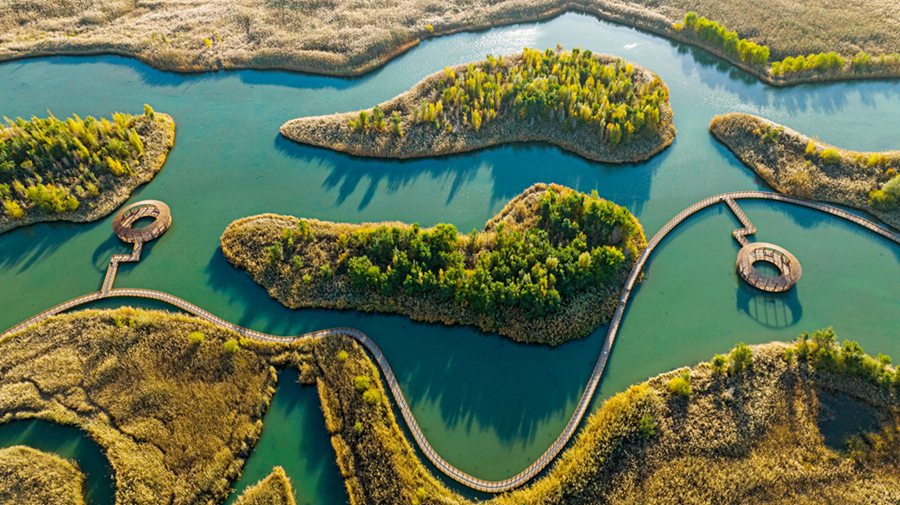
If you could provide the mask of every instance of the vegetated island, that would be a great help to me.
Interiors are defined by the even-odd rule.
[[[753,39],[754,43],[771,47],[772,56],[780,59],[834,51],[846,59],[862,53],[877,59],[898,52],[900,16],[892,0],[866,0],[842,3],[840,10],[827,3],[762,0],[750,3],[739,0],[664,0],[626,3],[614,0],[533,0],[475,1],[466,3],[387,0],[359,3],[326,1],[308,2],[273,0],[264,3],[245,0],[159,0],[151,3],[119,2],[87,4],[82,9],[58,0],[29,0],[27,8],[18,4],[0,11],[0,60],[55,54],[89,54],[108,53],[133,56],[161,69],[183,71],[210,71],[240,68],[284,69],[334,75],[358,75],[374,69],[426,39],[442,35],[552,18],[566,12],[581,12],[705,48],[777,85],[807,80],[857,78],[869,75],[898,75],[900,66],[878,70],[854,68],[849,72],[828,72],[806,75],[795,73],[776,79],[769,75],[766,66],[747,66],[736,51],[719,51],[716,42],[677,29],[687,12],[693,10]]]
[[[399,313],[421,321],[473,325],[487,332],[497,332],[518,341],[553,345],[584,336],[611,317],[627,275],[646,243],[641,225],[627,209],[593,195],[587,195],[559,185],[538,184],[526,189],[485,225],[484,230],[463,235],[451,224],[439,224],[430,229],[402,223],[345,224],[267,214],[240,219],[229,225],[220,239],[223,253],[230,263],[247,271],[269,294],[290,308],[321,307]]]
[[[235,502],[235,505],[296,505],[293,488],[289,478],[282,467],[276,466],[269,475],[257,483],[245,490]]]
[[[838,203],[867,211],[895,228],[900,228],[900,151],[874,152],[861,152],[845,150],[810,138],[796,131],[761,117],[743,113],[731,113],[714,117],[710,124],[710,131],[743,162],[780,192],[808,199]]]
[[[84,475],[74,463],[63,459],[55,455],[24,446],[14,446],[0,450],[0,503],[22,505],[85,505],[83,490]]]
[[[9,120],[0,129],[0,233],[22,226],[49,221],[87,222],[106,216],[127,200],[134,189],[152,179],[162,167],[174,143],[175,123],[169,115],[154,112],[147,104],[142,115],[114,114],[112,119],[74,116],[63,121],[55,117]]]
[[[488,55],[486,60],[447,68],[425,78],[408,91],[370,110],[295,119],[283,124],[280,133],[292,140],[361,156],[396,158],[416,158],[465,152],[506,143],[523,142],[547,142],[590,159],[603,162],[635,162],[648,159],[672,143],[676,134],[667,86],[657,75],[618,58],[594,54],[588,50],[538,50],[525,48],[522,53],[503,57]]]

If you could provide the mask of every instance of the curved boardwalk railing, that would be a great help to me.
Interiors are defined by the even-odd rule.
[[[671,231],[691,216],[713,205],[726,202],[745,228],[734,230],[733,235],[742,244],[746,243],[745,236],[755,233],[756,229],[734,200],[761,199],[778,201],[811,208],[855,223],[900,245],[900,235],[857,215],[832,206],[768,192],[746,191],[716,195],[694,203],[669,220],[651,239],[636,261],[627,279],[594,368],[589,378],[584,391],[568,423],[556,439],[538,459],[515,476],[499,481],[487,481],[467,474],[443,459],[430,445],[412,413],[387,359],[376,344],[362,331],[352,328],[335,328],[311,332],[296,336],[277,336],[242,327],[221,318],[183,299],[161,291],[136,288],[111,288],[115,276],[104,281],[103,290],[67,301],[28,319],[1,334],[2,338],[48,318],[84,304],[106,298],[121,297],[150,299],[164,302],[216,325],[233,331],[245,337],[262,341],[289,343],[300,340],[332,335],[348,336],[360,343],[373,356],[418,447],[429,461],[444,474],[467,487],[484,492],[497,493],[507,491],[523,485],[546,468],[563,449],[576,432],[590,405],[602,376],[631,294],[644,267],[653,251]]]

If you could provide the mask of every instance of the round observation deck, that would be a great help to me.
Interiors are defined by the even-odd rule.
[[[743,280],[752,286],[765,292],[778,293],[788,291],[798,281],[802,274],[802,268],[798,259],[785,249],[771,243],[757,242],[747,244],[738,251],[737,264],[737,269]],[[754,265],[761,262],[770,264],[778,270],[779,276],[768,276],[761,273]]]
[[[125,242],[137,244],[147,242],[157,238],[167,231],[172,222],[170,207],[163,202],[155,200],[146,200],[131,204],[120,210],[114,217],[112,226],[114,231],[119,238]],[[153,218],[153,223],[135,229],[134,224],[141,218]]]

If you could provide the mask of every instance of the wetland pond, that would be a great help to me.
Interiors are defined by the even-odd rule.
[[[244,71],[189,75],[166,73],[122,57],[51,57],[0,64],[0,113],[9,117],[53,114],[109,116],[114,111],[139,113],[144,103],[173,116],[177,124],[176,145],[162,171],[130,199],[161,199],[171,207],[175,223],[163,237],[146,246],[141,263],[122,265],[116,285],[168,291],[230,321],[259,330],[286,335],[340,325],[360,328],[375,340],[389,360],[414,413],[433,447],[454,466],[483,479],[504,479],[529,465],[555,439],[569,418],[595,361],[607,328],[601,327],[587,338],[555,348],[522,345],[471,329],[414,323],[402,317],[326,310],[289,311],[273,300],[244,273],[230,266],[217,248],[220,235],[233,219],[265,212],[350,222],[398,220],[430,225],[449,221],[465,232],[480,227],[510,199],[535,182],[555,182],[626,205],[641,220],[648,238],[682,208],[712,194],[747,189],[769,189],[706,131],[712,116],[731,111],[753,112],[847,149],[900,149],[900,82],[893,80],[772,88],[702,52],[646,33],[573,13],[552,20],[438,38],[427,42],[362,78],[344,79],[278,72]],[[725,352],[739,341],[754,343],[793,339],[797,333],[833,325],[840,338],[857,339],[868,352],[900,355],[896,323],[900,318],[900,247],[855,225],[808,209],[767,201],[740,203],[759,230],[754,240],[777,243],[802,261],[804,278],[787,294],[767,295],[742,285],[734,268],[738,246],[729,233],[740,225],[724,205],[717,205],[687,220],[658,247],[630,304],[597,396],[598,401],[650,376]],[[542,144],[507,146],[457,156],[401,162],[355,158],[285,141],[277,129],[290,118],[367,108],[406,90],[424,76],[446,66],[528,48],[554,47],[558,44],[622,56],[659,74],[669,86],[678,134],[673,145],[646,163],[623,165],[597,164]],[[59,302],[99,289],[110,255],[129,250],[111,233],[111,216],[91,224],[40,224],[0,235],[0,327],[6,328]],[[284,371],[259,444],[237,486],[238,492],[280,465],[287,469],[301,503],[339,503],[347,501],[313,388],[296,386],[296,376]]]

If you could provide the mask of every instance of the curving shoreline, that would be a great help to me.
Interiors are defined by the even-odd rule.
[[[526,306],[497,304],[491,311],[486,312],[445,294],[439,285],[428,285],[427,291],[410,292],[403,290],[388,293],[356,286],[349,273],[350,258],[366,256],[360,250],[340,243],[357,234],[366,234],[387,226],[402,233],[416,230],[416,226],[403,223],[337,223],[268,214],[240,218],[228,225],[221,238],[221,249],[229,263],[244,271],[272,297],[288,308],[318,307],[401,314],[418,321],[475,327],[486,332],[496,332],[515,341],[554,345],[585,336],[613,316],[619,294],[631,268],[646,244],[646,239],[638,221],[625,209],[607,201],[601,203],[620,212],[630,227],[617,225],[616,237],[595,244],[599,248],[611,248],[622,252],[622,262],[616,264],[601,284],[581,287],[561,300],[561,305],[540,315],[530,315]],[[525,190],[488,221],[477,238],[459,234],[456,249],[466,256],[465,263],[473,265],[494,252],[494,244],[504,229],[517,231],[538,228],[539,205],[543,197],[578,195],[591,198],[563,186],[538,184]],[[288,258],[274,262],[265,260],[267,248],[281,240],[285,231],[295,230],[300,226],[309,226],[311,240],[298,242],[296,258],[301,258],[302,267],[296,268]],[[560,282],[549,286],[563,291],[565,261],[560,261],[559,269],[554,271]],[[563,257],[565,244],[559,243],[554,256]],[[434,232],[435,228],[415,231],[419,237]],[[319,273],[326,264],[333,274],[325,275]],[[470,280],[475,266],[467,266]],[[528,259],[540,267],[541,261]]]
[[[550,144],[593,161],[611,163],[632,163],[649,159],[673,143],[676,134],[667,86],[656,74],[649,70],[609,55],[593,55],[603,65],[618,65],[624,63],[633,67],[637,86],[657,86],[665,96],[659,103],[659,123],[653,128],[645,127],[626,142],[612,144],[591,125],[571,117],[559,120],[553,113],[550,119],[536,118],[518,119],[511,104],[504,103],[504,109],[497,118],[487,121],[477,131],[468,124],[454,123],[452,130],[432,127],[430,123],[411,120],[419,104],[439,99],[448,70],[462,76],[473,64],[476,69],[488,64],[483,61],[464,64],[428,75],[407,91],[376,106],[389,115],[393,111],[401,115],[404,133],[398,136],[385,129],[381,131],[357,131],[349,125],[362,111],[358,111],[292,119],[280,127],[283,136],[295,142],[326,148],[356,156],[397,159],[408,159],[451,155],[479,150],[504,144],[533,142]],[[508,69],[522,63],[522,54],[503,57],[504,64]],[[443,117],[454,115],[448,111]],[[619,101],[609,104],[613,108]]]
[[[346,50],[293,47],[289,44],[268,45],[247,49],[244,44],[223,43],[220,36],[204,50],[201,38],[219,31],[214,28],[200,32],[200,39],[186,47],[183,43],[173,45],[163,35],[168,28],[164,26],[149,32],[142,24],[136,32],[123,37],[112,27],[98,35],[88,31],[85,36],[53,36],[48,31],[47,38],[20,37],[0,41],[0,62],[56,55],[82,56],[111,54],[134,58],[160,70],[189,73],[247,69],[279,70],[345,77],[360,76],[377,69],[426,40],[455,33],[482,31],[510,25],[545,21],[567,13],[581,14],[645,31],[672,40],[700,48],[755,76],[759,80],[773,86],[789,86],[803,83],[869,79],[892,79],[900,77],[900,67],[886,71],[841,72],[816,75],[798,74],[787,76],[773,76],[767,69],[745,64],[711,44],[673,29],[672,25],[678,22],[686,9],[673,5],[657,5],[655,9],[638,7],[612,0],[595,0],[590,2],[566,0],[552,3],[517,1],[481,6],[471,16],[439,12],[435,27],[424,22],[365,42],[362,48]],[[223,27],[237,29],[232,18],[227,20]],[[817,47],[818,51],[829,51],[833,47]],[[279,29],[277,25],[268,26],[262,21],[262,27]],[[786,56],[789,51],[779,51]]]
[[[0,449],[0,502],[21,505],[42,505],[51,503],[57,505],[85,505],[84,496],[85,475],[78,466],[76,461],[64,459],[53,453],[40,450],[24,445],[16,445]]]
[[[846,205],[869,213],[896,229],[900,229],[900,207],[891,209],[872,206],[870,194],[884,186],[900,168],[900,151],[868,152],[851,151],[819,141],[778,123],[755,115],[743,113],[729,113],[714,117],[708,126],[712,135],[758,175],[779,192],[797,197]]]
[[[108,215],[130,198],[132,193],[140,186],[152,180],[164,165],[170,151],[174,147],[176,126],[172,117],[167,114],[155,112],[148,131],[140,135],[144,149],[138,169],[135,173],[114,180],[117,184],[100,192],[98,196],[85,202],[74,211],[59,213],[39,212],[36,208],[20,219],[12,219],[4,214],[0,214],[0,234],[20,227],[24,227],[39,223],[63,221],[77,223],[82,223],[96,221]]]

